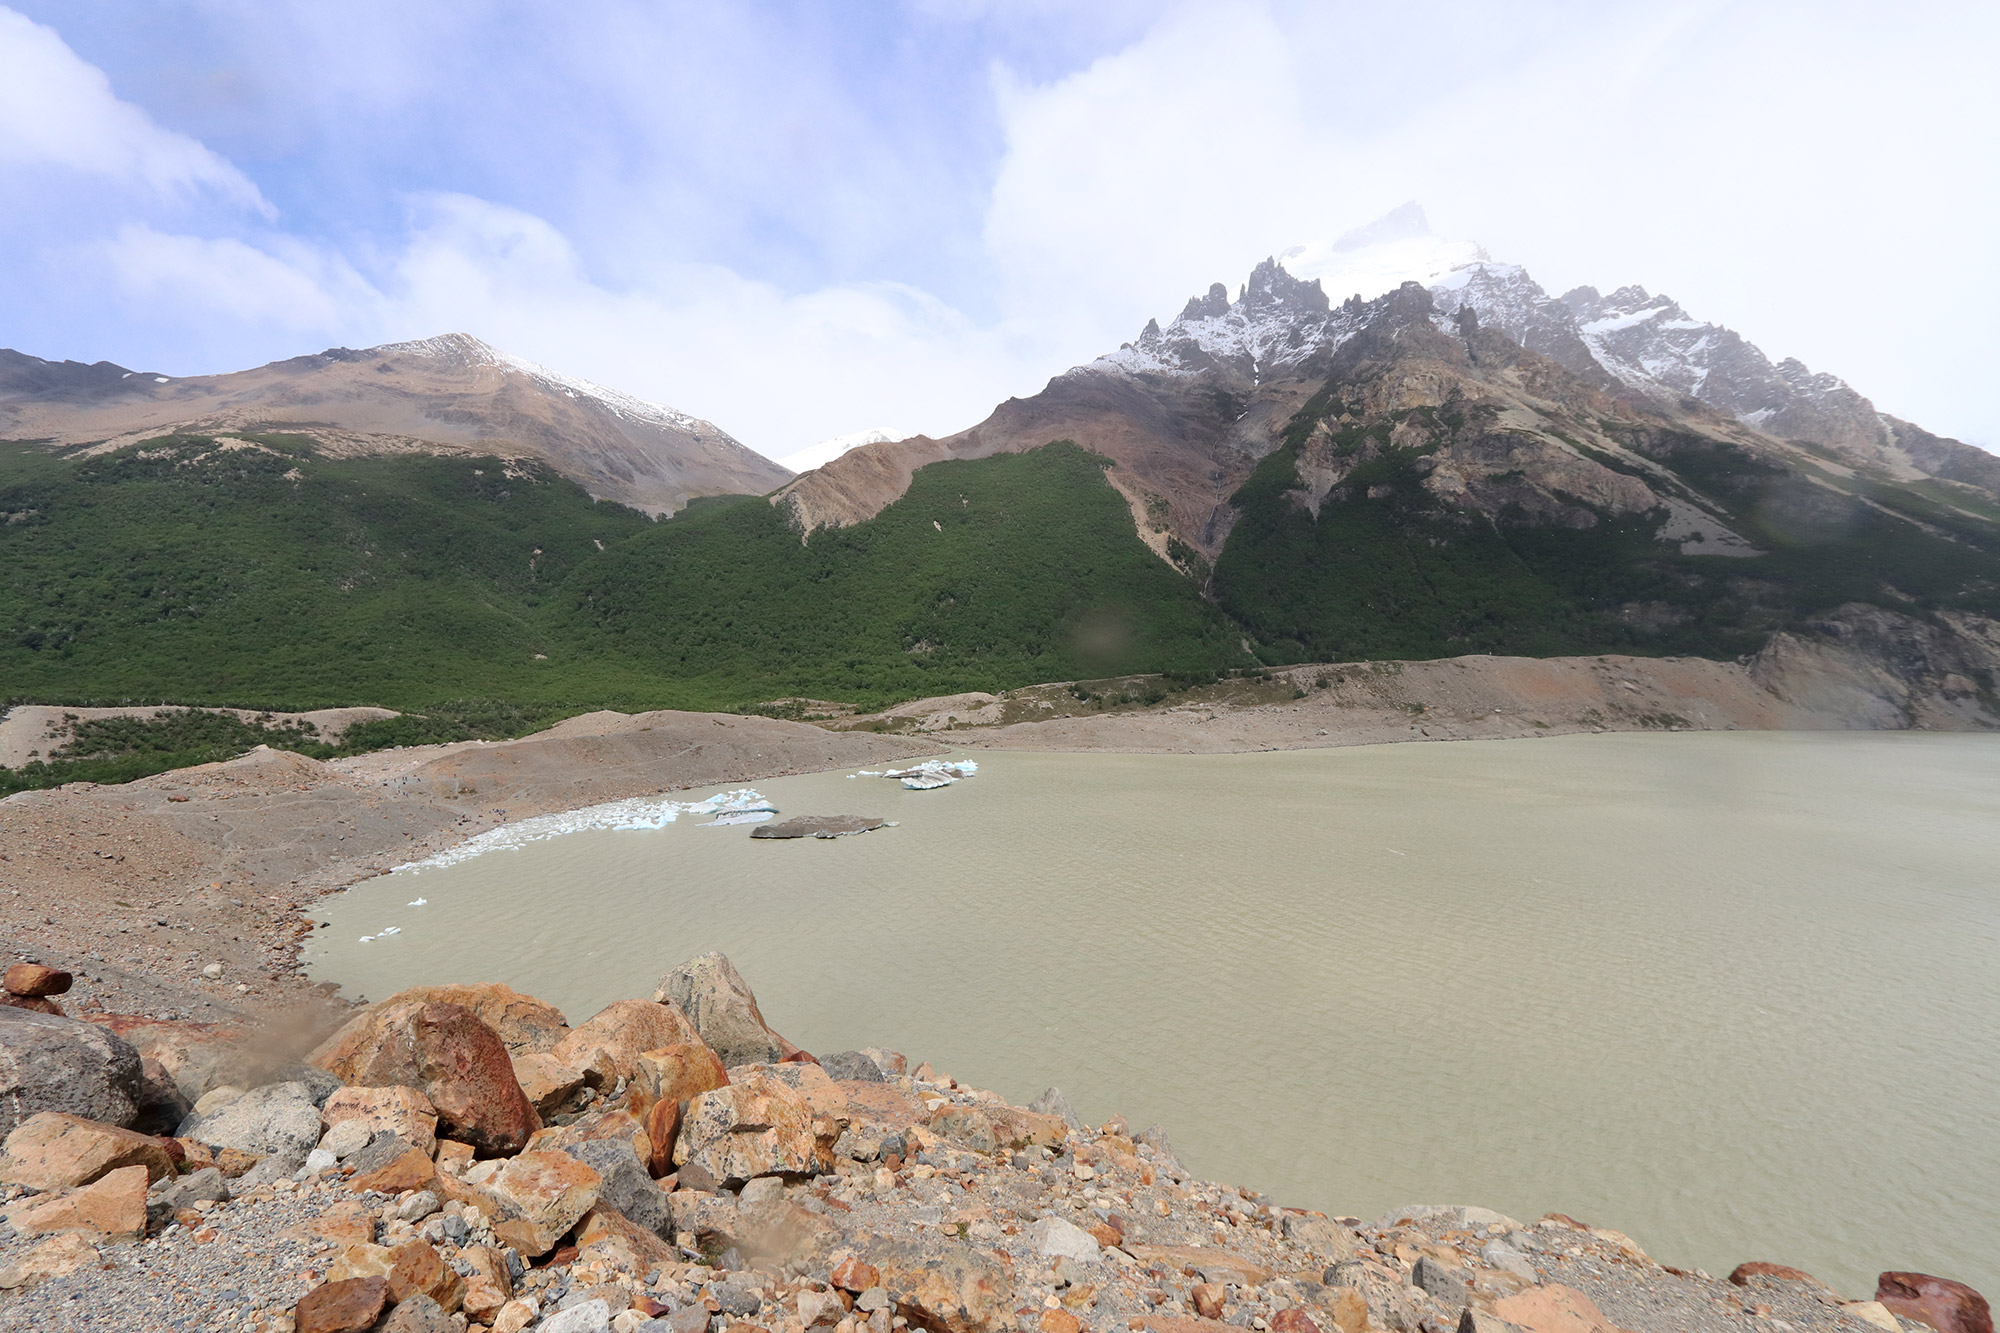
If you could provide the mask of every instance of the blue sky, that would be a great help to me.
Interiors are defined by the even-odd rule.
[[[1999,10],[1986,4],[1720,3],[1092,3],[719,4],[244,0],[8,0],[0,6],[0,346],[183,374],[234,369],[301,352],[465,330],[525,356],[706,416],[771,455],[872,426],[945,433],[1123,340],[1215,279],[1235,284],[1264,255],[1348,229],[1414,197],[1439,228],[1527,266],[1547,286],[1645,284],[1785,355],[1846,377],[1881,406],[1941,431],[2000,445],[2000,403],[1988,387],[2000,277],[1991,237],[2000,196]]]

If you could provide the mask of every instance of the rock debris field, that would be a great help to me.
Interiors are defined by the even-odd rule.
[[[1234,1333],[1992,1333],[1987,1303],[1967,1287],[1926,1274],[1884,1273],[1877,1291],[1854,1300],[1789,1267],[1750,1261],[1725,1278],[1658,1266],[1631,1237],[1556,1214],[1528,1223],[1472,1206],[1411,1205],[1369,1222],[1299,1210],[1247,1190],[1190,1178],[1161,1127],[1082,1126],[1055,1088],[1024,1108],[885,1049],[809,1055],[775,1032],[727,958],[710,953],[672,970],[650,997],[617,1002],[575,1027],[556,1009],[499,985],[423,986],[346,1015],[331,1031],[58,1013],[68,974],[28,963],[8,970],[0,1027],[0,1326],[9,1329],[257,1330],[261,1333],[635,1333],[996,1333]]]

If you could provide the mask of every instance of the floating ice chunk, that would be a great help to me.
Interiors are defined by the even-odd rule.
[[[408,903],[407,906],[412,907],[421,907],[427,904],[427,899],[421,897]]]
[[[401,933],[401,928],[396,926],[390,926],[379,931],[377,937],[379,938]]]
[[[773,809],[730,812],[719,815],[715,818],[704,823],[700,827],[730,826],[762,823],[772,819],[776,813]]]
[[[911,768],[863,774],[869,776],[881,776],[901,780],[904,787],[915,790],[928,790],[949,785],[976,773],[978,766],[975,761],[951,761],[927,760]]]
[[[570,833],[593,830],[654,830],[676,822],[680,815],[760,811],[775,812],[775,807],[756,790],[747,788],[717,794],[699,801],[677,801],[651,797],[626,799],[524,820],[493,829],[428,858],[396,867],[392,873],[453,865],[490,851],[516,850],[525,845]]]
[[[376,937],[372,935],[360,937],[359,938],[358,942],[363,943],[372,942]]]

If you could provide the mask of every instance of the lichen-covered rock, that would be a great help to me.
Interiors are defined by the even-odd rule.
[[[655,992],[654,1001],[674,1004],[691,1021],[701,1039],[729,1066],[774,1063],[784,1058],[787,1046],[764,1020],[751,989],[724,954],[714,952],[696,957],[665,975]]]
[[[547,1253],[598,1201],[601,1178],[595,1170],[565,1153],[533,1151],[476,1169],[470,1182],[505,1199],[519,1214],[494,1225],[495,1235],[532,1258]]]
[[[753,1073],[728,1086],[705,1092],[691,1099],[673,1152],[676,1166],[698,1166],[721,1183],[739,1182],[769,1174],[815,1174],[832,1169],[830,1146],[816,1137],[814,1119],[804,1097],[784,1082]]]
[[[436,1109],[421,1090],[410,1087],[345,1087],[330,1095],[321,1111],[322,1118],[329,1132],[342,1125],[354,1125],[366,1131],[360,1142],[365,1143],[377,1133],[391,1132],[429,1155],[435,1152],[438,1117]]]

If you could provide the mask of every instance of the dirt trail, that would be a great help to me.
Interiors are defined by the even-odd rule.
[[[502,823],[610,800],[852,765],[871,765],[937,752],[939,744],[921,738],[834,734],[803,723],[672,711],[629,715],[606,712],[570,719],[549,731],[515,741],[415,747],[326,762],[262,748],[230,762],[185,769],[118,786],[79,784],[0,800],[0,950],[76,972],[64,1009],[214,1018],[293,1007],[316,996],[295,970],[296,941],[310,926],[307,910],[319,894],[438,851]],[[218,962],[221,978],[204,978],[202,968]]]

